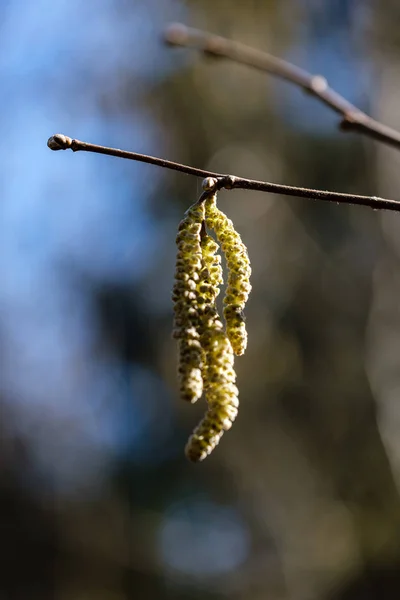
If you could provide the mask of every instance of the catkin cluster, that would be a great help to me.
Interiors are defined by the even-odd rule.
[[[212,452],[225,431],[229,429],[237,415],[239,402],[234,365],[234,353],[243,355],[247,340],[242,311],[251,288],[249,281],[250,267],[246,249],[231,222],[216,206],[215,193],[203,203],[197,203],[189,208],[179,226],[177,238],[178,251],[173,296],[175,317],[174,324],[174,335],[179,341],[179,363],[178,370],[181,397],[193,403],[204,393],[208,404],[207,412],[189,439],[185,449],[186,456],[193,461],[201,461]],[[218,254],[219,245],[206,231],[205,225],[214,231],[225,255],[228,272],[228,284],[224,301],[225,330],[218,313],[216,301],[223,279],[221,258]],[[214,186],[213,180],[207,179],[203,184],[204,190]]]

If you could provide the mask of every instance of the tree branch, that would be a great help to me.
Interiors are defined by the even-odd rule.
[[[338,127],[346,131],[353,130],[396,148],[400,150],[400,133],[395,130],[380,123],[370,117],[329,87],[327,80],[319,75],[313,75],[284,60],[233,41],[177,23],[169,26],[165,31],[164,37],[166,42],[171,45],[194,48],[210,56],[227,59],[243,64],[285,80],[297,86],[318,99],[342,117]]]
[[[211,177],[217,180],[216,187],[230,189],[234,188],[252,190],[338,203],[367,206],[374,209],[385,209],[400,212],[400,201],[381,198],[374,196],[366,196],[349,194],[277,184],[212,172],[163,159],[142,154],[97,145],[70,138],[62,134],[54,134],[47,142],[48,147],[53,150],[65,150],[69,148],[75,152],[82,151],[98,153],[147,163],[181,172],[187,174],[205,178]]]

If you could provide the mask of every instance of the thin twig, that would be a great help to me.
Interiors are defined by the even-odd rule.
[[[381,198],[373,196],[367,196],[348,194],[329,191],[290,186],[260,181],[229,175],[212,172],[163,159],[138,153],[96,145],[71,138],[62,134],[56,134],[47,141],[48,147],[53,150],[65,150],[69,148],[75,152],[80,151],[92,152],[132,160],[143,162],[178,171],[184,173],[205,178],[210,177],[217,179],[217,188],[235,189],[245,189],[259,191],[331,202],[368,206],[374,209],[385,209],[400,212],[400,201]]]
[[[173,45],[194,48],[210,56],[227,59],[243,64],[285,80],[301,88],[318,99],[337,113],[341,115],[340,128],[347,131],[352,130],[361,133],[379,141],[400,149],[400,136],[399,132],[376,121],[344,98],[334,90],[330,88],[326,79],[322,76],[312,74],[284,60],[234,41],[176,23],[169,26],[165,31],[165,40],[168,44]]]

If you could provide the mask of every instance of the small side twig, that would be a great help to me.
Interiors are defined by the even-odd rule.
[[[177,23],[167,27],[164,36],[167,43],[171,45],[193,48],[213,57],[226,59],[249,66],[253,68],[270,74],[294,84],[315,97],[342,117],[339,125],[342,130],[349,131],[356,131],[400,150],[400,132],[393,129],[373,119],[348,101],[329,86],[327,80],[322,76],[312,74],[284,60],[234,41]]]
[[[163,159],[138,153],[97,145],[71,138],[62,134],[54,134],[47,142],[48,147],[53,150],[63,150],[70,149],[75,152],[80,151],[91,152],[143,162],[204,178],[209,177],[216,179],[216,189],[244,189],[312,199],[331,202],[367,206],[374,209],[385,209],[400,212],[400,201],[381,198],[374,196],[365,196],[291,186],[272,183],[212,172]]]

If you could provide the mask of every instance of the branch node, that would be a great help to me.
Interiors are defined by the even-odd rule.
[[[224,187],[226,189],[230,189],[234,188],[237,182],[237,177],[236,177],[232,175],[228,175],[223,178],[222,179],[221,183],[221,187]]]
[[[313,93],[317,94],[321,94],[327,90],[329,86],[326,78],[320,75],[316,75],[311,77],[310,82],[310,87]]]
[[[354,111],[353,112],[349,112],[345,114],[343,118],[339,124],[339,129],[344,131],[349,130],[353,130],[365,124],[365,118],[363,112]]]
[[[164,40],[166,44],[173,45],[186,45],[188,39],[188,28],[184,25],[180,23],[172,23],[164,30]]]
[[[55,134],[49,138],[47,142],[47,146],[52,150],[56,151],[61,150],[65,150],[72,147],[73,140],[69,137],[62,134]]]
[[[204,192],[211,192],[216,188],[218,183],[218,179],[212,177],[208,177],[203,180],[202,185]]]

